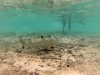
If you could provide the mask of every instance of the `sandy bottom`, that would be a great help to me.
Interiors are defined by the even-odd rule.
[[[19,36],[21,35],[15,34],[17,35],[13,34],[6,35],[8,34],[3,34],[1,35],[0,36],[0,75],[100,75],[100,37],[98,36],[88,36],[84,34],[78,35],[68,35],[56,34],[52,34],[49,36],[46,34],[44,34],[44,37],[49,40],[52,39],[50,40],[58,41],[62,43],[61,46],[55,47],[54,50],[51,51],[41,50],[34,51],[34,49],[22,49],[22,46],[19,40]],[[27,42],[31,39],[32,42],[38,41],[40,40],[39,36],[41,35],[32,34],[34,35],[25,34],[24,36],[23,34],[23,40]]]

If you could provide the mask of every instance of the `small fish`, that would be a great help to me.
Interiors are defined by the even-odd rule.
[[[81,21],[78,23],[82,23],[80,24],[87,25]]]

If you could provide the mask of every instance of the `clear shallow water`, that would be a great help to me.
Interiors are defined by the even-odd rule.
[[[19,33],[24,32],[62,32],[63,24],[63,18],[65,19],[66,23],[66,25],[64,29],[67,33],[68,31],[68,17],[70,13],[71,15],[71,31],[69,32],[75,33],[73,32],[79,33],[83,32],[84,33],[89,33],[100,32],[100,23],[99,18],[100,20],[100,0],[66,0],[28,0],[30,1],[26,0],[22,1],[23,0],[14,1],[16,0],[0,0],[1,1],[0,6],[0,32],[15,32]],[[64,16],[64,17],[61,16],[65,15]]]
[[[85,74],[91,75],[95,74],[97,75],[97,71],[99,71],[100,69],[99,63],[100,63],[99,58],[100,60],[100,20],[100,0],[0,0],[0,63],[3,65],[0,65],[0,70],[3,70],[1,71],[0,75],[10,74],[15,75],[20,75],[24,74],[25,75],[28,71],[30,75],[36,72],[36,74],[52,74],[55,70],[56,74],[60,75],[60,72],[62,72],[61,75],[66,73],[69,75],[73,75],[72,74],[76,75],[80,75],[79,73],[84,73]],[[60,46],[56,48],[55,45],[52,44],[52,41],[61,43],[62,44],[57,46]],[[26,49],[23,49],[24,47],[23,43],[21,44],[22,41],[25,42],[25,47],[30,47]],[[64,30],[67,35],[65,35],[61,34],[63,30]],[[67,67],[71,68],[70,70],[64,71]],[[54,47],[55,50],[49,50],[51,45],[51,49]],[[39,37],[44,37],[43,42],[41,42],[42,38]],[[25,34],[17,34],[15,33],[27,33]],[[53,34],[49,34],[48,32],[53,32]],[[51,62],[52,59],[52,64],[47,64]],[[6,32],[8,33],[3,34],[1,33]],[[44,39],[47,39],[47,44],[46,42]],[[37,65],[35,66],[35,68],[33,64]],[[38,71],[42,73],[37,73]],[[46,62],[43,61],[46,59]],[[57,59],[56,63],[55,59]],[[87,65],[91,65],[91,67],[89,66]],[[25,70],[25,74],[23,73]],[[78,72],[77,74],[74,74],[75,73]],[[88,33],[89,35],[85,34]],[[46,33],[48,34],[43,34]],[[35,50],[36,52],[33,51]],[[25,62],[25,67],[24,65]]]

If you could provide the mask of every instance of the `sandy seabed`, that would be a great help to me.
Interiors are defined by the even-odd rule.
[[[60,34],[43,34],[44,38],[48,40],[51,40],[58,41],[62,44],[60,46],[56,46],[54,49],[54,50],[49,51],[43,50],[27,49],[23,49],[22,46],[22,45],[19,40],[20,35],[18,34],[11,33],[7,34],[1,34],[0,37],[0,75],[100,75],[100,36],[96,35],[95,36],[83,34],[66,35]],[[32,41],[33,42],[39,41],[41,40],[40,35],[42,34],[22,34],[23,38],[22,39],[26,42]]]

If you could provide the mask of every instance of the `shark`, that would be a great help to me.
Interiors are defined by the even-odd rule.
[[[22,45],[22,48],[25,49],[31,49],[44,50],[42,49],[49,50],[54,50],[55,45],[56,46],[59,46],[60,44],[61,43],[51,40],[47,40],[42,37],[41,36],[41,40],[37,42],[31,42],[27,43],[22,40],[22,37],[20,37],[20,41]]]

